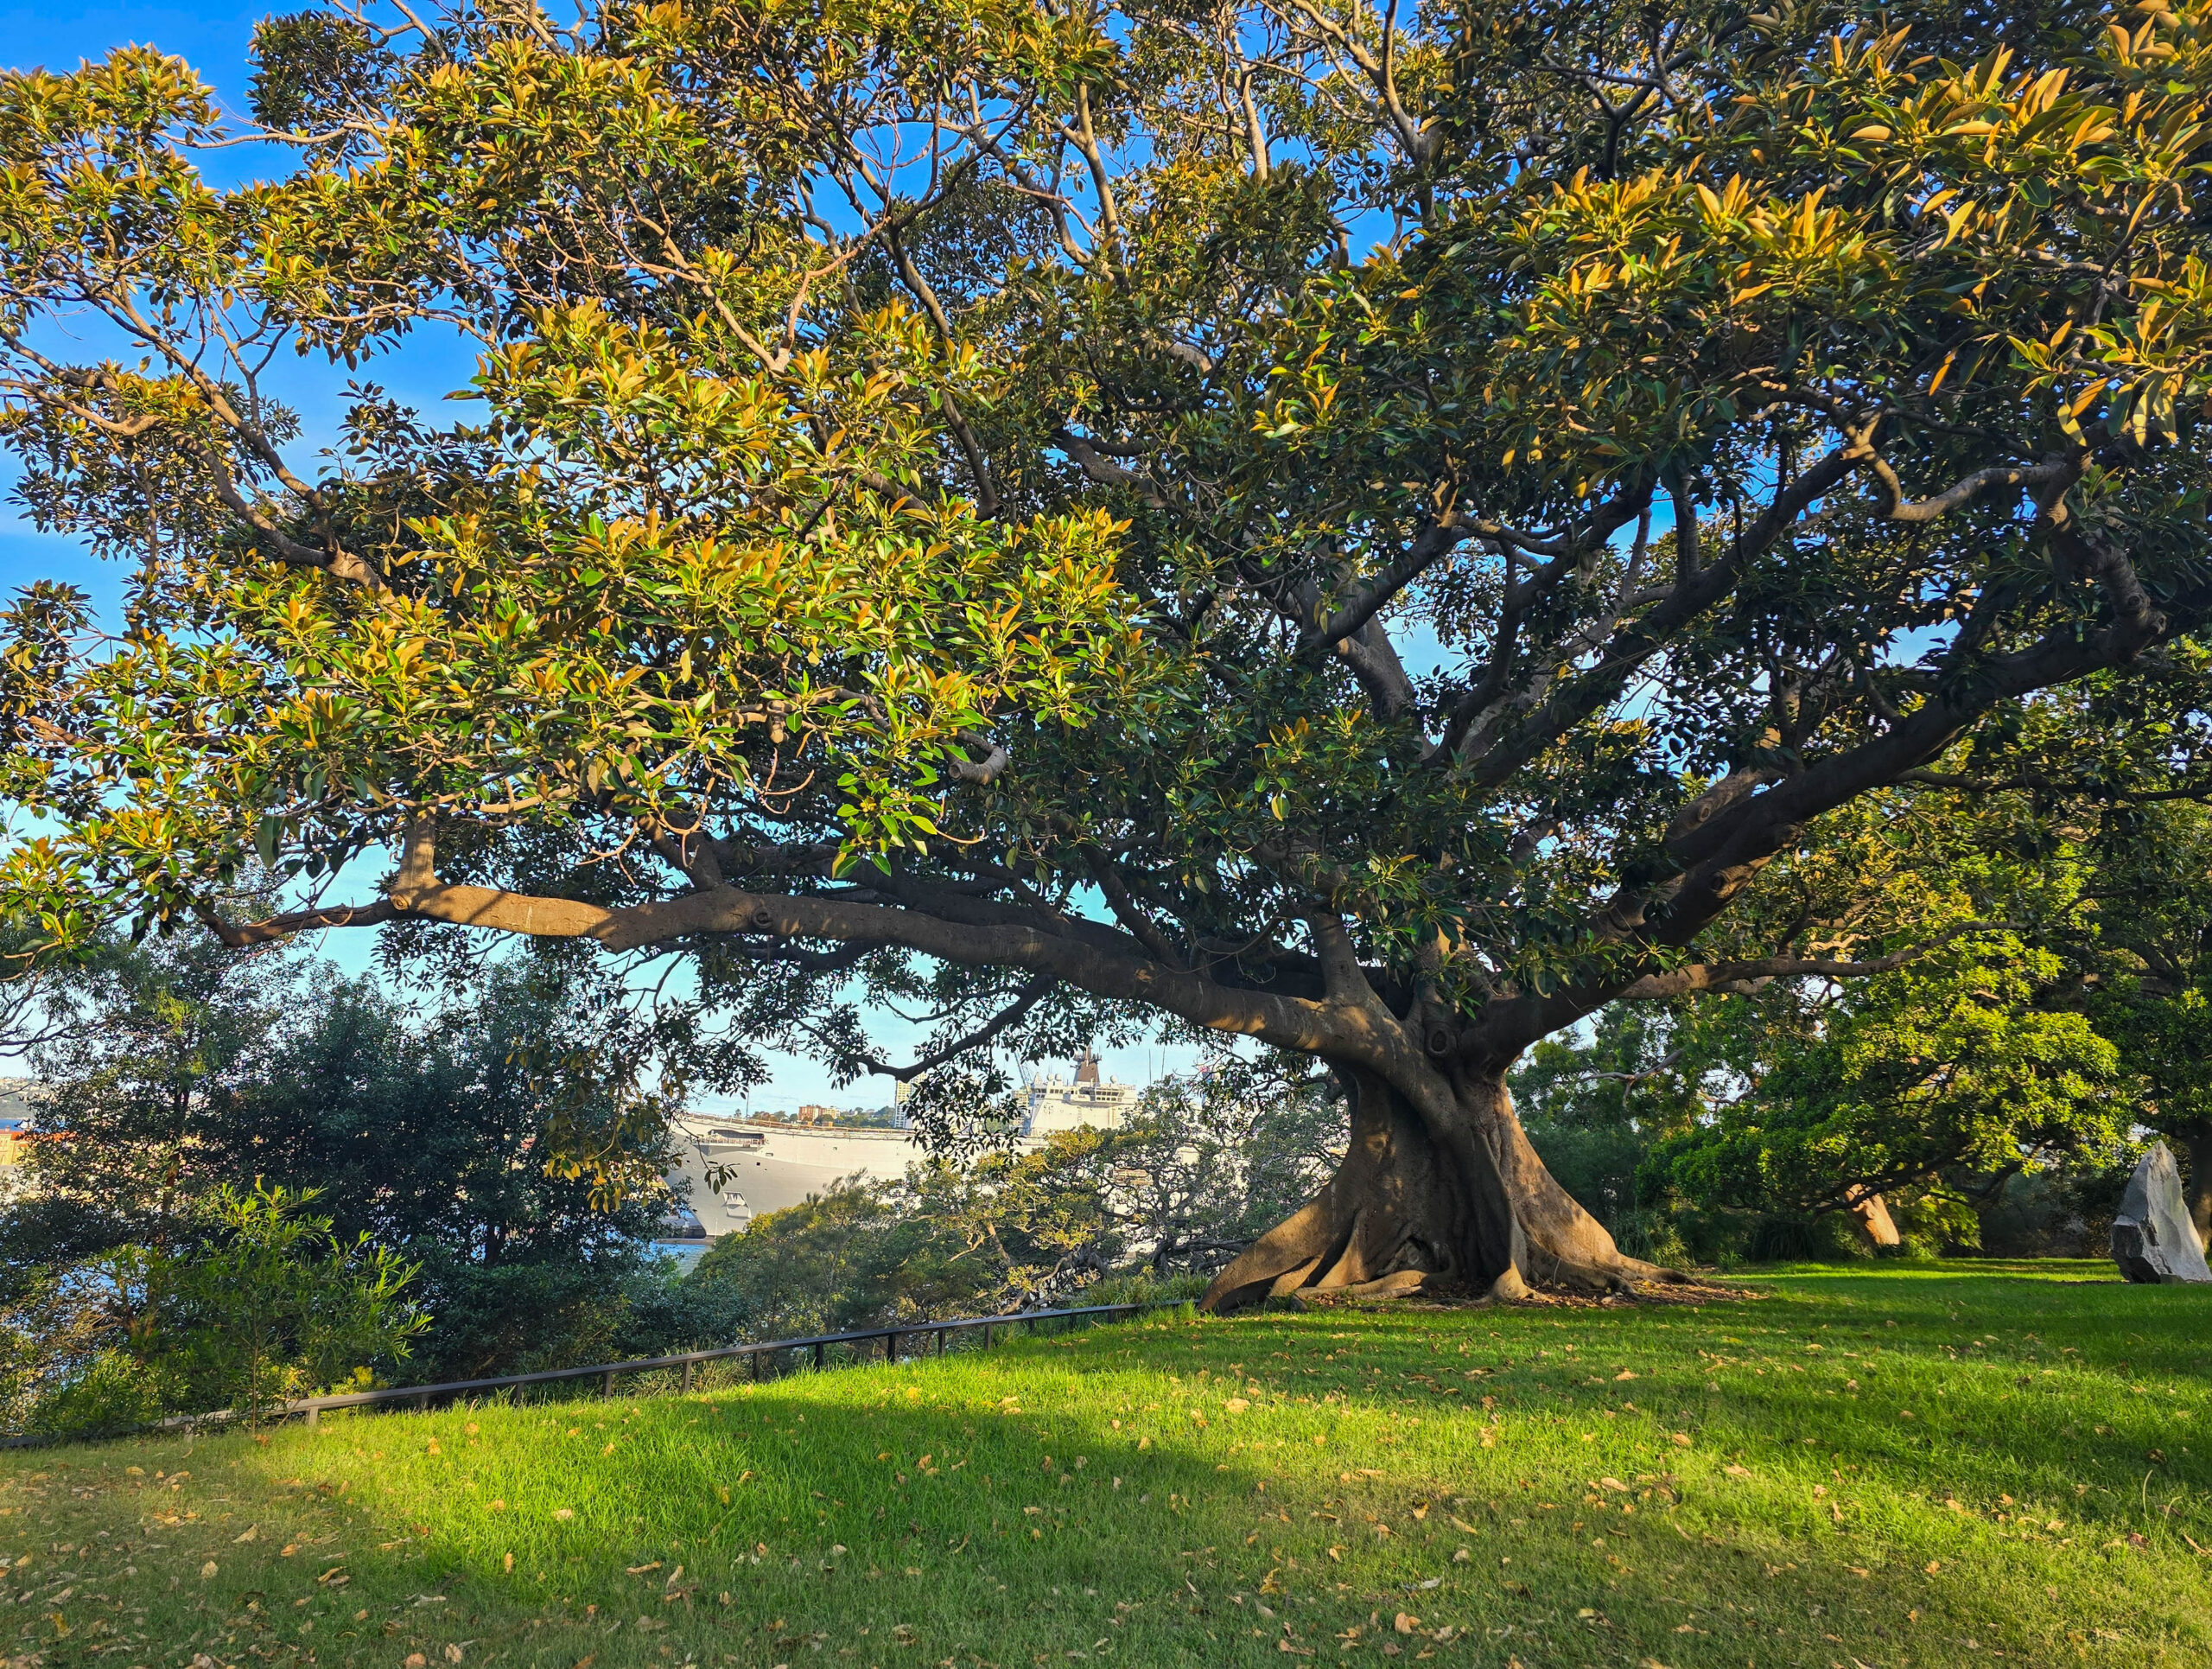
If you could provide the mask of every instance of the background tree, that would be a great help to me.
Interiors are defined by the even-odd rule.
[[[1110,1176],[1114,1209],[1146,1265],[1157,1275],[1214,1273],[1309,1199],[1336,1169],[1345,1151],[1350,1099],[1341,1080],[1313,1071],[1308,1059],[1268,1052],[1254,1056],[1219,1048],[1207,1052],[1197,1071],[1165,1079],[1148,1088],[1140,1118],[1117,1137]]]
[[[1857,947],[1856,976],[1755,977],[1653,1009],[1616,1004],[1586,1037],[1541,1045],[1519,1084],[1535,1101],[1542,1138],[1602,1147],[1611,1186],[1655,1203],[1790,1216],[1849,1212],[1877,1246],[1901,1243],[1891,1205],[1908,1205],[1925,1239],[1974,1239],[1962,1190],[1992,1194],[2018,1172],[2115,1151],[2140,1107],[2112,1045],[2080,1010],[2074,960],[2062,947],[2077,937],[2087,873],[2082,852],[2003,801],[1961,819],[1950,790],[1921,785],[1869,796],[1825,822],[1816,838],[1773,867],[1742,925],[1753,934],[1774,931],[1766,912],[1818,921]]]
[[[2104,819],[2095,842],[2094,936],[2072,940],[2085,984],[2083,1007],[2099,1032],[2111,1040],[2129,1070],[2141,1080],[2146,1094],[2137,1117],[2172,1140],[2183,1161],[2190,1212],[2199,1235],[2212,1239],[2212,812],[2194,800],[2152,804]]]
[[[1540,1042],[1524,1058],[1510,1081],[1519,1115],[1547,1168],[1569,1193],[1600,1220],[1624,1252],[1669,1264],[1694,1261],[1672,1218],[1673,1197],[1646,1194],[1649,1183],[1638,1174],[1653,1146],[1709,1117],[1710,1098],[1719,1087],[1707,1082],[1715,1054],[1704,1042],[1698,1022],[1713,1019],[1715,1004],[1683,997],[1673,1003],[1618,1003],[1606,1006],[1581,1026]]]
[[[1750,902],[1828,816],[2012,720],[2034,695],[2179,643],[2202,624],[2206,271],[2196,143],[2209,68],[2203,7],[1923,6],[1909,31],[1875,10],[1524,3],[1479,13],[1255,3],[1224,10],[876,0],[836,12],[609,4],[571,25],[534,10],[301,14],[261,30],[255,111],[297,157],[287,177],[222,192],[193,161],[223,131],[199,81],[150,51],[0,84],[7,409],[32,513],[132,566],[128,638],[92,642],[83,600],[47,585],[19,599],[7,663],[8,787],[54,831],[13,851],[7,895],[65,947],[115,915],[206,923],[236,945],[323,927],[393,923],[408,947],[464,958],[496,933],[580,938],[638,965],[676,958],[736,1039],[811,1047],[848,1073],[880,1069],[860,1022],[866,998],[922,1003],[942,1029],[921,1058],[1052,1052],[1129,1007],[1321,1058],[1356,1087],[1350,1147],[1334,1178],[1220,1276],[1215,1300],[1415,1275],[1498,1289],[1649,1277],[1548,1175],[1515,1118],[1505,1077],[1532,1043],[1609,1003],[1860,969],[1847,928]],[[264,369],[288,349],[355,367],[431,324],[477,341],[481,422],[440,426],[365,388],[336,454],[307,463]],[[266,920],[226,918],[219,893],[257,859],[307,895]]]
[[[1975,1244],[1962,1188],[1993,1194],[2011,1175],[2072,1156],[2110,1151],[2125,1139],[2136,1112],[2115,1048],[2079,1012],[2050,1010],[2046,997],[2065,972],[2062,959],[2007,933],[1955,942],[1843,991],[1816,986],[1726,1001],[1742,1010],[1724,1022],[1730,1048],[1709,1069],[1727,1076],[1706,1118],[1661,1139],[1643,1162],[1638,1180],[1654,1198],[1671,1188],[1694,1203],[1767,1211],[1853,1213],[1878,1245],[1900,1243],[1891,1205],[1909,1204],[1923,1226],[1944,1217],[1949,1239]]]
[[[419,1017],[398,1008],[377,985],[268,948],[242,959],[210,938],[191,935],[110,953],[96,973],[56,984],[69,1038],[35,1054],[40,1133],[27,1162],[32,1186],[0,1215],[0,1248],[18,1290],[51,1272],[137,1243],[163,1252],[200,1240],[226,1193],[248,1197],[258,1185],[315,1194],[315,1212],[348,1242],[365,1237],[417,1269],[410,1296],[433,1321],[410,1366],[434,1377],[467,1377],[603,1355],[624,1337],[632,1299],[652,1305],[646,1244],[670,1204],[663,1177],[672,1163],[660,1109],[626,1103],[605,1082],[561,1067],[590,1045],[619,1057],[621,1010],[604,991],[535,959],[492,970],[486,984]],[[547,1160],[565,1145],[592,1163]]]
[[[2212,920],[2212,843],[2208,843],[2208,803],[2212,799],[2212,701],[2206,698],[2207,658],[2196,645],[2155,652],[2126,672],[2101,674],[2029,704],[1939,768],[1914,773],[1914,791],[1950,833],[1942,844],[1962,863],[2074,878],[2024,914],[2037,949],[2062,959],[2063,971],[2037,994],[2039,1007],[2076,1010],[2119,1053],[2133,1122],[2168,1135],[2181,1154],[2201,1232],[2212,1224],[2212,1188],[2201,1180],[2212,1167],[2202,1019],[2205,933]]]

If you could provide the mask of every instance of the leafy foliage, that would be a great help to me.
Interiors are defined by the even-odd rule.
[[[128,1245],[47,1278],[32,1303],[10,1316],[12,1390],[24,1424],[33,1429],[85,1433],[126,1428],[168,1413],[227,1411],[249,1417],[287,1399],[339,1388],[364,1388],[407,1360],[412,1339],[429,1323],[406,1293],[416,1271],[385,1246],[333,1233],[330,1218],[312,1214],[317,1194],[256,1185],[249,1191],[222,1186],[206,1207],[201,1235],[175,1248]]]
[[[2141,1108],[2122,1054],[2078,1001],[2076,952],[2099,901],[2098,876],[2078,844],[2050,844],[2000,803],[1972,823],[1954,818],[1942,789],[1873,799],[1771,878],[1775,905],[1824,914],[1823,892],[1858,901],[1845,925],[1861,972],[1843,979],[1811,959],[1793,978],[1752,980],[1656,1011],[1618,1006],[1604,1012],[1587,1041],[1544,1043],[1516,1083],[1532,1101],[1532,1134],[1548,1156],[1589,1148],[1605,1167],[1597,1198],[1610,1192],[1641,1205],[1819,1215],[1882,1194],[1934,1244],[1976,1243],[1961,1188],[1989,1194],[2020,1172],[2098,1164],[2120,1154]],[[1798,1238],[1783,1255],[1809,1255],[1817,1229],[1775,1226]]]

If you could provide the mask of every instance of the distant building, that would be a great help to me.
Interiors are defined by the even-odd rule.
[[[19,1197],[29,1183],[27,1175],[19,1169],[27,1157],[30,1143],[35,1140],[35,1114],[33,1099],[38,1086],[33,1080],[19,1078],[0,1079],[0,1201]]]

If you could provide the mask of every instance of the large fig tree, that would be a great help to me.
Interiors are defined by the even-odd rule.
[[[557,16],[521,0],[444,11],[323,10],[263,26],[249,123],[226,118],[192,71],[148,49],[0,82],[0,391],[30,513],[130,567],[124,629],[97,638],[82,597],[48,584],[17,600],[5,666],[6,789],[24,809],[5,891],[62,948],[115,916],[207,927],[232,940],[387,922],[404,946],[518,934],[597,941],[760,1042],[816,1048],[849,1073],[1047,1049],[1114,1014],[1145,1013],[1319,1057],[1352,1093],[1352,1142],[1333,1181],[1221,1275],[1216,1303],[1306,1286],[1611,1284],[1650,1277],[1549,1178],[1515,1119],[1504,1075],[1527,1048],[1608,1002],[1854,966],[1849,935],[1782,909],[1733,913],[1824,817],[2085,674],[2165,652],[2211,608],[2201,431],[2212,321],[2202,124],[2212,81],[2212,6],[1943,1],[1915,9],[1558,0],[1418,7],[1357,0],[702,0]],[[478,356],[473,407],[422,413],[364,382],[382,355],[460,341]],[[861,1023],[869,998],[912,1004],[939,1029],[918,1061],[878,1060]],[[297,908],[251,920],[225,901],[273,870]],[[317,451],[283,392],[343,410],[339,443]]]

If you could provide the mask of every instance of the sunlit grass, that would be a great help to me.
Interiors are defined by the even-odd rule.
[[[2212,1660],[2204,1442],[2212,1292],[2116,1285],[2105,1265],[1897,1265],[1762,1277],[1757,1301],[1680,1308],[1319,1313],[1113,1328],[938,1361],[846,1371],[664,1398],[333,1420],[321,1429],[14,1455],[0,1464],[0,1550],[18,1560],[0,1653],[43,1652],[43,1665],[446,1664],[633,1665],[1251,1664],[1374,1656],[1480,1665],[1949,1665],[1998,1654],[2024,1663],[2194,1664]]]

